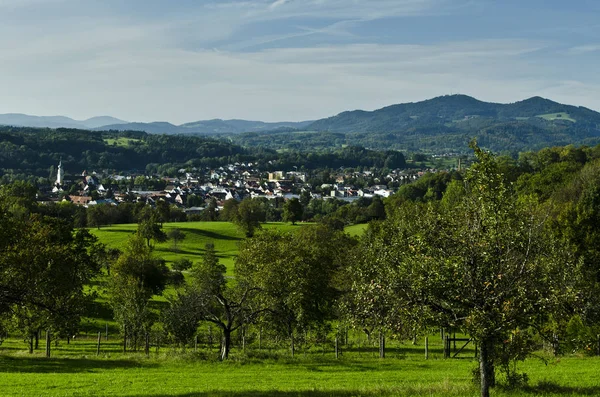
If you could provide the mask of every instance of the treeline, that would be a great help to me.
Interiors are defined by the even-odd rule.
[[[197,204],[206,205],[200,213],[187,214],[179,207],[160,200],[152,207],[146,203],[133,201],[123,202],[116,206],[111,204],[98,204],[86,208],[69,202],[49,203],[44,205],[44,212],[49,215],[65,219],[71,219],[75,228],[99,228],[112,225],[138,223],[147,211],[155,212],[159,222],[209,221],[234,222],[247,205],[252,205],[253,218],[257,223],[289,221],[298,222],[325,222],[339,229],[349,225],[366,223],[372,220],[385,219],[384,200],[380,196],[362,197],[350,203],[336,198],[326,199],[313,199],[308,192],[303,192],[300,197],[287,200],[280,197],[274,199],[260,198],[247,198],[240,202],[235,199],[226,200],[219,211],[216,199],[210,199],[207,204],[200,197]],[[195,196],[189,196],[189,203],[194,203]],[[290,207],[294,208],[291,216]]]

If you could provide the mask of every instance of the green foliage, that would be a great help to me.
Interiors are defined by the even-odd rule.
[[[283,220],[286,222],[291,222],[294,226],[297,221],[302,220],[303,209],[302,205],[297,198],[293,198],[289,200],[284,204],[283,215]]]
[[[261,222],[266,222],[266,214],[264,208],[259,200],[249,198],[245,198],[237,207],[237,211],[234,216],[233,221],[243,232],[248,237],[252,237],[256,229],[261,229]]]
[[[192,268],[193,262],[190,260],[186,258],[182,258],[173,262],[172,267],[173,270],[180,271],[186,271]]]
[[[97,275],[100,269],[98,258],[103,251],[103,247],[97,244],[97,240],[85,230],[74,231],[72,224],[68,220],[49,217],[41,214],[34,200],[35,196],[33,187],[20,183],[0,188],[0,270],[0,316],[12,316],[17,328],[29,339],[41,328],[52,329],[58,333],[76,332],[89,297],[84,291],[85,286]]]
[[[568,277],[574,264],[558,240],[553,239],[544,226],[544,216],[538,213],[530,200],[519,201],[498,170],[498,163],[492,155],[474,146],[478,162],[468,170],[465,177],[464,193],[455,206],[441,206],[435,203],[423,206],[406,202],[393,215],[392,219],[366,232],[356,270],[355,295],[355,307],[364,311],[354,315],[364,321],[369,314],[398,328],[411,323],[459,327],[479,342],[482,386],[482,395],[487,395],[487,390],[493,383],[493,365],[503,357],[494,354],[494,347],[508,338],[510,332],[544,322],[547,315],[557,311],[575,298],[572,287],[576,281]],[[371,302],[372,307],[366,306],[362,302]]]
[[[166,233],[162,230],[162,226],[159,222],[159,216],[158,212],[149,207],[145,207],[143,213],[139,215],[139,219],[137,234],[141,237],[146,240],[148,247],[152,246],[151,245],[151,241],[153,240],[157,243],[161,243],[167,241],[168,237]]]
[[[129,346],[135,351],[142,338],[149,330],[156,317],[149,307],[149,301],[153,295],[161,294],[165,288],[169,273],[168,269],[163,261],[154,257],[151,248],[144,243],[144,238],[139,234],[131,236],[122,254],[113,266],[109,285],[111,305],[114,311],[115,319],[119,324],[124,338],[129,338]]]
[[[240,282],[257,290],[256,305],[266,310],[266,320],[270,327],[289,337],[295,332],[312,328],[321,325],[324,321],[333,318],[334,303],[341,286],[334,281],[345,263],[344,259],[353,243],[347,235],[323,225],[305,226],[294,233],[283,233],[276,231],[263,231],[252,238],[244,241],[237,259],[235,272]]]
[[[179,228],[172,228],[166,233],[167,239],[170,239],[173,243],[174,248],[177,249],[177,244],[185,239],[186,235],[186,234],[182,232]]]

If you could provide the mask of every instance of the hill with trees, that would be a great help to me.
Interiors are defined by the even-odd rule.
[[[358,145],[371,148],[390,148],[412,152],[424,151],[430,153],[465,152],[471,139],[476,138],[481,146],[496,152],[509,152],[516,155],[519,151],[536,150],[549,146],[576,144],[594,145],[600,142],[600,113],[581,107],[566,105],[537,97],[509,104],[487,103],[465,95],[450,95],[419,102],[393,105],[373,111],[356,110],[344,112],[332,117],[319,120],[307,126],[304,131],[287,129],[261,133],[247,133],[229,137],[235,142],[245,146],[262,145],[276,149],[288,147],[319,148],[340,145]]]

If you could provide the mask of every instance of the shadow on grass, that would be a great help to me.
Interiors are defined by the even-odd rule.
[[[302,396],[315,397],[338,396],[342,397],[371,396],[377,396],[386,395],[379,391],[367,392],[355,390],[327,390],[319,391],[315,390],[295,391],[278,391],[280,390],[265,391],[243,390],[245,391],[215,391],[197,392],[178,394],[169,394],[169,396],[176,397],[202,397],[206,396],[217,397],[242,396],[261,397],[268,397],[272,396],[285,397],[295,397]],[[151,395],[145,394],[134,396],[135,397],[153,397],[164,396],[164,394],[155,394]],[[398,394],[391,393],[388,395],[396,395]]]
[[[543,381],[534,386],[527,386],[521,389],[524,393],[535,395],[557,395],[561,396],[566,395],[573,395],[596,396],[600,396],[600,386],[566,386],[560,385],[554,382],[547,381]]]
[[[176,250],[170,247],[156,247],[153,249],[157,252],[161,252],[170,254],[187,255],[200,255],[200,253],[196,251],[188,250],[181,249],[179,248]]]
[[[104,302],[100,302],[96,300],[88,303],[86,313],[88,317],[99,319],[107,321],[112,321],[114,317],[113,311],[109,304]]]
[[[132,234],[136,233],[136,229],[122,228],[113,228],[112,226],[106,226],[111,228],[110,229],[102,228],[94,229],[101,231],[105,233],[125,233]]]
[[[135,368],[152,368],[157,366],[156,364],[146,363],[140,361],[119,359],[114,360],[102,359],[70,358],[48,358],[0,356],[0,373],[77,373],[94,372],[103,370]]]
[[[181,230],[184,232],[201,236],[208,239],[219,240],[241,241],[243,238],[222,234],[211,231],[194,229],[190,228],[183,228],[179,230]]]

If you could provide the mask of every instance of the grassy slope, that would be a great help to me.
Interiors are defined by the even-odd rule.
[[[167,233],[174,228],[179,228],[186,236],[184,240],[178,243],[176,247],[169,241],[155,245],[155,254],[170,263],[180,258],[187,258],[195,262],[200,261],[204,252],[205,243],[213,243],[220,262],[227,266],[228,272],[232,271],[235,257],[239,250],[239,244],[244,236],[235,225],[228,222],[184,222],[182,223],[164,223],[163,230]],[[109,247],[123,249],[130,235],[136,232],[137,224],[126,224],[90,230],[103,243]],[[269,223],[262,226],[266,229],[276,228],[285,231],[294,230],[300,226],[283,223]]]
[[[351,236],[357,237],[362,235],[366,229],[368,225],[366,224],[357,224],[355,225],[348,226],[345,228],[345,232],[349,234]]]
[[[565,120],[573,122],[576,122],[575,118],[574,120],[568,113],[561,112],[563,113],[553,113],[540,115],[536,116],[550,121],[557,120]]]

